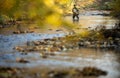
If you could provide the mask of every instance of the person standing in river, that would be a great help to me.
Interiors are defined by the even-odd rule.
[[[79,21],[79,11],[77,7],[76,6],[75,4],[72,10],[73,14],[73,20],[74,22],[76,17],[77,18],[76,21]]]

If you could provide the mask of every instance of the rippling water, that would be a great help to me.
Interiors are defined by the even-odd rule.
[[[107,16],[97,15],[98,13],[99,15],[99,11],[93,11],[95,12],[90,11],[92,12],[82,13],[84,15],[79,15],[79,19],[80,18],[78,22],[77,21],[77,25],[78,25],[82,28],[86,28],[90,27],[94,29],[95,27],[100,26],[107,26],[105,27],[109,29],[115,26],[115,23],[119,22],[118,21],[118,20],[109,16]],[[71,22],[73,22],[72,19],[72,17],[70,16],[66,16],[65,19]],[[97,14],[95,15],[91,15],[93,14]]]
[[[56,55],[54,56],[50,56],[46,59],[41,58],[40,54],[38,53],[28,53],[28,55],[22,55],[18,52],[12,49],[16,46],[20,45],[24,45],[25,42],[28,41],[38,40],[46,38],[60,37],[65,35],[64,33],[54,34],[43,34],[29,33],[27,34],[23,34],[15,35],[17,34],[11,35],[0,35],[0,66],[21,67],[27,67],[46,66],[52,68],[68,68],[70,67],[81,68],[81,69],[86,66],[94,66],[99,68],[108,72],[108,75],[106,76],[102,76],[98,78],[120,78],[120,54],[119,52],[120,50],[114,51],[116,50],[100,49],[94,49],[82,48],[77,50],[66,52],[56,52]],[[117,21],[117,20],[112,18],[108,16],[104,16],[94,15],[95,16],[87,15],[86,16],[80,15],[80,21],[79,19],[78,25],[79,25],[84,28],[91,27],[95,28],[97,26],[104,25],[108,27],[106,28],[110,28],[114,26]],[[18,58],[19,57],[24,58],[31,62],[27,64],[16,63],[16,58]],[[72,20],[71,16],[67,16],[66,18],[67,20],[72,22]],[[8,31],[8,29],[3,29],[1,30],[4,34],[4,32]]]

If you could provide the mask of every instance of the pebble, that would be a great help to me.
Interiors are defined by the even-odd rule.
[[[23,63],[29,63],[29,61],[28,61],[23,58],[16,58],[16,62]]]
[[[13,49],[20,51],[21,52],[22,51],[23,53],[24,49],[22,48],[17,46]]]

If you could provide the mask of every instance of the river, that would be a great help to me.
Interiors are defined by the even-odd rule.
[[[101,76],[98,78],[120,78],[120,55],[119,50],[100,49],[80,48],[81,49],[72,50],[68,52],[56,52],[56,55],[54,56],[50,56],[46,59],[41,58],[40,54],[35,52],[31,53],[29,53],[26,55],[21,55],[21,53],[13,49],[15,46],[19,46],[24,45],[26,41],[30,41],[39,40],[47,38],[62,37],[66,35],[63,33],[46,34],[40,33],[36,33],[18,34],[14,34],[6,35],[2,34],[2,32],[4,33],[8,32],[9,28],[4,28],[6,29],[1,29],[0,40],[0,66],[15,67],[23,68],[24,67],[28,68],[37,67],[45,67],[57,69],[61,68],[65,69],[66,68],[78,68],[82,69],[83,67],[90,66],[99,68],[108,72],[107,76]],[[77,23],[80,27],[85,28],[91,27],[94,28],[97,26],[105,25],[108,28],[110,28],[114,26],[117,21],[117,20],[110,17],[111,16],[93,15],[85,13],[87,14],[85,15],[80,15],[80,19],[78,23]],[[16,62],[16,58],[24,58],[31,62],[26,64]],[[71,22],[72,22],[72,18],[71,16],[67,16],[66,19]]]
[[[77,22],[75,22],[79,27],[84,28],[92,28],[93,29],[99,26],[106,26],[107,29],[109,29],[115,26],[115,23],[119,22],[118,21],[118,20],[110,16],[109,16],[109,12],[106,13],[106,11],[84,11],[86,12],[81,12],[79,16],[79,21]],[[72,19],[72,17],[71,16],[67,16],[64,18],[68,21],[73,22]],[[104,13],[107,14],[108,14],[108,15],[104,15]]]

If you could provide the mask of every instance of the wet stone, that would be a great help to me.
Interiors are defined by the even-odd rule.
[[[20,31],[21,35],[23,33],[27,33],[27,31]]]
[[[29,53],[23,52],[21,52],[21,55],[27,55]]]
[[[26,44],[28,46],[34,46],[34,42],[31,42],[27,41]]]
[[[22,32],[18,31],[14,31],[13,34],[20,34]]]
[[[84,76],[96,76],[107,75],[107,72],[94,67],[85,67],[84,69],[83,67],[82,74]]]
[[[40,56],[43,58],[47,58],[48,56],[48,54],[42,53],[40,53]]]
[[[57,71],[52,71],[48,73],[48,76],[51,78],[65,78],[69,73],[66,71],[61,71],[55,72]]]
[[[22,34],[29,33],[33,33],[35,31],[33,30],[28,30],[30,31],[24,30],[16,30],[18,31],[13,31],[13,34]]]
[[[36,45],[40,45],[40,42],[38,41],[34,41],[32,42]]]
[[[21,63],[31,63],[29,61],[23,58],[16,58],[16,62]]]
[[[36,31],[32,30],[28,30],[30,31],[26,31],[26,33],[34,33]]]
[[[21,47],[17,46],[12,49],[19,50],[17,51],[23,52],[25,50]]]

